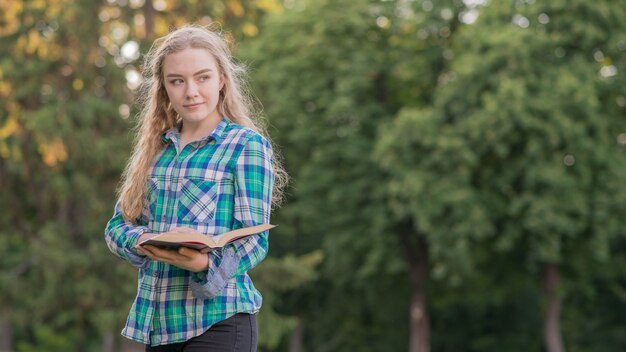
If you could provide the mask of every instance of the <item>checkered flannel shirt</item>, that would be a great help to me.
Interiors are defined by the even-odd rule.
[[[145,344],[158,345],[181,342],[202,334],[214,324],[240,312],[255,313],[261,308],[262,297],[246,273],[264,258],[268,250],[268,232],[238,240],[209,254],[210,265],[207,271],[195,273],[139,255],[134,248],[140,235],[145,232],[164,232],[175,226],[191,227],[209,236],[239,228],[269,223],[274,175],[272,166],[273,155],[270,143],[254,131],[223,119],[209,136],[188,144],[181,151],[179,128],[175,128],[163,134],[165,147],[157,156],[147,184],[147,202],[141,217],[136,223],[127,222],[122,218],[119,201],[105,231],[105,239],[110,250],[139,269],[137,295],[121,335]]]

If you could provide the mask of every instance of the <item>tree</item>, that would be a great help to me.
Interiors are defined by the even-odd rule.
[[[384,174],[372,157],[373,149],[381,129],[402,106],[423,106],[431,100],[429,89],[437,82],[439,70],[444,66],[449,37],[455,29],[461,5],[454,2],[439,2],[435,8],[421,9],[405,2],[379,2],[373,1],[337,2],[297,2],[294,8],[268,20],[261,35],[251,45],[248,54],[257,69],[255,80],[267,113],[278,137],[277,142],[285,152],[286,163],[295,180],[294,191],[283,221],[293,223],[303,241],[315,245],[320,242],[325,254],[319,286],[326,285],[312,296],[328,295],[322,314],[304,310],[304,316],[322,321],[329,331],[320,326],[316,333],[331,335],[309,343],[317,349],[375,350],[388,347],[391,340],[401,347],[404,334],[410,330],[412,350],[426,350],[428,345],[428,318],[425,299],[425,286],[429,248],[413,234],[415,230],[405,217],[392,217],[380,186],[385,183]],[[408,300],[403,277],[406,266],[412,286],[411,328],[380,332],[374,325],[398,324],[396,314],[384,313],[384,306],[405,307],[396,303]],[[353,296],[351,308],[339,307],[341,297]],[[373,334],[381,335],[380,343],[362,343]],[[414,35],[419,29],[425,32],[421,40]],[[372,280],[380,281],[381,287],[371,287]],[[285,29],[298,28],[297,34]],[[293,308],[303,310],[303,303]],[[374,300],[379,307],[371,307]],[[310,331],[317,328],[308,324]],[[319,240],[320,233],[327,235]]]
[[[101,227],[108,212],[105,200],[113,198],[112,177],[122,165],[121,151],[125,146],[115,137],[126,130],[118,108],[125,93],[112,87],[123,79],[122,72],[111,66],[98,48],[99,26],[91,19],[97,16],[97,8],[89,2],[66,3],[12,2],[8,6],[4,23],[2,42],[3,59],[0,66],[3,76],[2,111],[0,148],[3,152],[0,160],[2,185],[12,191],[2,197],[4,234],[3,259],[3,308],[12,310],[8,317],[15,333],[20,339],[33,333],[40,348],[51,350],[60,346],[83,349],[94,340],[87,337],[100,327],[105,331],[112,328],[112,320],[122,319],[121,309],[114,310],[102,297],[117,297],[124,292],[102,280],[108,274],[117,279],[130,279],[128,272],[104,264],[108,255],[102,245]],[[81,32],[67,27],[66,22],[80,26]],[[12,346],[12,336],[6,336],[6,346]],[[55,343],[50,339],[62,330],[68,333],[58,335]],[[18,349],[27,349],[27,344],[19,343]]]
[[[533,271],[540,271],[547,301],[544,329],[545,349],[551,352],[564,351],[559,321],[564,287],[560,269],[608,260],[610,240],[621,233],[618,224],[625,208],[620,200],[625,191],[621,181],[625,174],[623,146],[614,142],[625,124],[618,107],[623,91],[623,78],[615,75],[618,69],[613,63],[622,61],[624,49],[617,34],[623,32],[624,11],[610,6],[609,1],[592,4],[579,1],[542,3],[494,3],[481,10],[478,22],[464,28],[454,42],[454,59],[436,92],[432,109],[405,109],[398,115],[390,134],[381,138],[380,161],[393,177],[388,189],[394,202],[413,205],[405,210],[419,228],[428,228],[427,233],[456,238],[455,242],[463,245],[465,236],[473,233],[472,243],[484,239],[495,253],[522,252]],[[579,22],[580,17],[595,20]]]
[[[165,34],[171,26],[190,21],[205,24],[219,20],[232,42],[258,34],[256,22],[268,12],[280,12],[282,7],[278,1],[251,2],[234,0],[206,3],[192,1],[164,2],[150,1],[14,1],[0,3],[0,54],[0,186],[11,191],[0,197],[2,233],[0,241],[0,299],[0,350],[92,350],[100,347],[106,351],[128,348],[119,344],[119,332],[135,290],[135,269],[111,256],[102,240],[103,227],[111,214],[120,173],[129,154],[131,119],[136,110],[132,102],[135,88],[140,84],[139,65],[141,52],[149,46],[155,37]],[[304,274],[290,273],[289,280],[304,280],[310,272],[304,270]],[[274,322],[290,319],[276,314]]]
[[[103,226],[111,214],[118,178],[129,154],[134,89],[140,80],[141,53],[171,26],[187,22],[221,22],[236,51],[252,67],[255,90],[263,103],[276,148],[282,151],[292,180],[288,202],[274,215],[270,257],[251,273],[266,299],[259,316],[261,350],[372,351],[388,350],[485,351],[525,351],[541,349],[541,321],[545,321],[546,350],[582,351],[623,350],[626,346],[622,331],[626,325],[621,309],[625,289],[624,180],[626,83],[624,10],[607,1],[491,2],[483,8],[475,1],[277,1],[53,1],[0,1],[0,188],[0,334],[0,351],[133,350],[118,334],[135,290],[135,269],[111,256],[102,241]]]

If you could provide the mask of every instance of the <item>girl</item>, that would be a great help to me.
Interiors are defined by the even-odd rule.
[[[268,249],[268,232],[248,237],[207,253],[188,248],[168,250],[137,243],[156,234],[173,230],[180,232],[198,232],[210,236],[239,228],[269,223],[272,201],[278,205],[287,176],[273,153],[265,131],[251,117],[251,101],[242,89],[243,68],[234,63],[225,40],[219,33],[195,26],[185,26],[157,40],[147,55],[141,101],[142,108],[134,150],[123,175],[119,198],[114,213],[105,230],[105,238],[110,251],[139,269],[138,292],[121,335],[147,345],[145,351],[252,351],[256,349],[257,335],[255,315],[261,307],[262,297],[246,273],[265,257]]]

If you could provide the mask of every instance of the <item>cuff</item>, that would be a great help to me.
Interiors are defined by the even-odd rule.
[[[208,270],[200,272],[192,273],[190,283],[192,291],[194,297],[202,299],[208,299],[216,296],[223,291],[229,281],[235,272],[239,264],[239,257],[232,246],[228,246],[219,251],[210,252],[209,257],[210,265]]]
[[[148,227],[138,227],[138,228],[128,232],[127,235],[129,237],[128,244],[126,248],[124,248],[124,253],[129,262],[134,266],[138,268],[146,268],[150,262],[150,258],[146,256],[142,256],[138,254],[135,248],[139,238],[143,233],[148,232]]]

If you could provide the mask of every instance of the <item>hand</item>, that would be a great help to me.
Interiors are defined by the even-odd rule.
[[[209,258],[207,252],[204,252],[190,248],[181,247],[177,250],[162,249],[151,245],[143,245],[137,250],[144,253],[151,259],[167,263],[192,272],[198,272],[206,270],[209,266]]]
[[[139,255],[143,256],[147,256],[147,254],[143,249],[143,247],[138,243],[142,243],[142,242],[151,238],[159,234],[160,233],[143,232],[139,237],[137,241],[138,245],[135,246],[135,249]]]
[[[163,249],[150,245],[137,245],[135,248],[139,254],[147,256],[153,260],[161,261],[178,267],[187,270],[196,272],[205,270],[208,268],[209,262],[207,253],[212,249],[208,247],[198,251],[194,249],[182,247],[177,250],[171,250]],[[186,227],[177,227],[170,229],[171,232],[186,233],[199,233],[197,230]],[[138,240],[139,243],[159,234],[157,233],[143,233]]]

